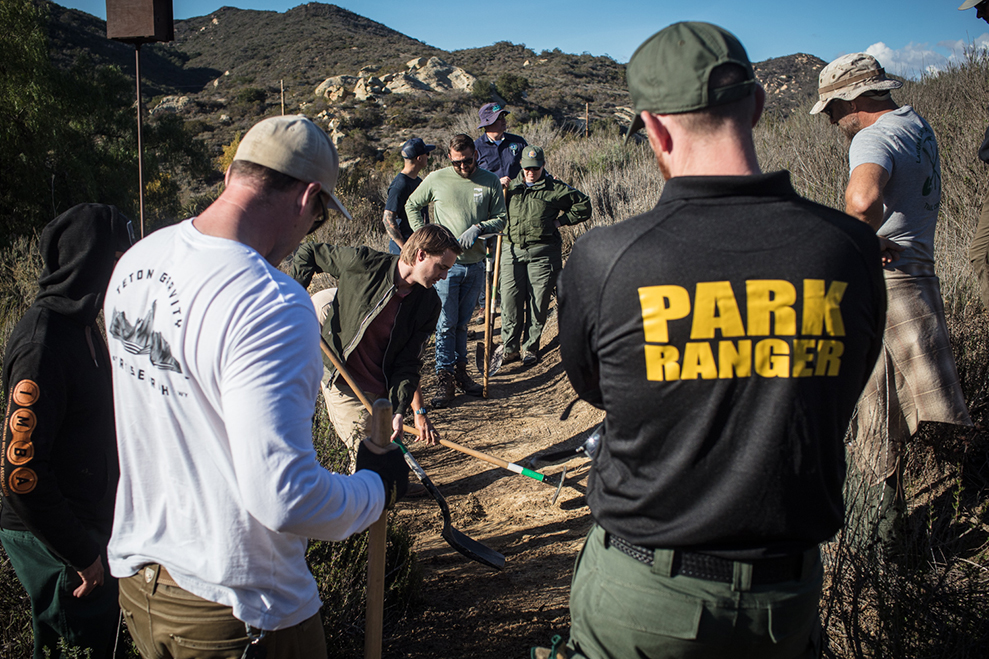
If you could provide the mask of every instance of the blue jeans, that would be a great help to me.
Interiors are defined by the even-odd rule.
[[[484,284],[484,261],[468,265],[456,264],[448,271],[446,279],[436,283],[434,287],[440,298],[442,305],[436,328],[436,372],[445,371],[453,371],[456,363],[468,361],[467,346],[467,330],[470,319]]]

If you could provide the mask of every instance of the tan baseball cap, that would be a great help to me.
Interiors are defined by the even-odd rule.
[[[969,9],[978,5],[986,1],[987,0],[966,0],[962,5],[957,8],[961,11]]]
[[[866,53],[854,53],[841,56],[823,68],[819,77],[819,100],[813,107],[809,114],[816,114],[822,112],[829,102],[835,99],[850,101],[867,91],[878,91],[896,89],[902,87],[902,82],[888,78],[883,68],[874,57]]]
[[[339,173],[339,158],[336,148],[324,131],[303,115],[284,115],[266,119],[253,126],[240,142],[233,160],[242,160],[266,167],[304,182],[319,182],[328,208],[340,211],[348,220],[353,220],[351,215],[333,192]]]

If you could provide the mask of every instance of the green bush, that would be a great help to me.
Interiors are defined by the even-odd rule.
[[[241,89],[236,93],[235,100],[239,103],[246,104],[261,103],[265,101],[267,96],[265,91],[261,89],[253,87],[246,87]]]
[[[496,80],[495,85],[500,95],[509,102],[517,103],[523,100],[526,92],[531,86],[527,78],[511,73],[502,73]]]
[[[484,80],[479,78],[475,80],[471,88],[471,97],[479,103],[483,104],[491,101],[492,88],[493,86],[489,80]]]

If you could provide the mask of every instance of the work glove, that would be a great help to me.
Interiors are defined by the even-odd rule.
[[[405,495],[408,488],[408,480],[409,468],[405,461],[401,451],[396,446],[382,455],[377,454],[367,447],[363,440],[359,445],[356,460],[356,471],[364,469],[377,473],[381,479],[385,489],[385,508],[390,509]]]
[[[469,250],[474,244],[478,237],[481,233],[481,229],[480,225],[475,224],[466,229],[460,236],[458,240],[461,245],[465,250]]]

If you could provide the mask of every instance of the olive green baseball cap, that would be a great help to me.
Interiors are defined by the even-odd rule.
[[[539,167],[543,167],[545,162],[544,153],[541,147],[529,145],[524,148],[522,156],[520,160],[520,165],[524,168]]]
[[[751,63],[743,46],[733,34],[718,26],[702,22],[681,22],[669,26],[653,35],[636,50],[626,67],[627,79],[636,114],[628,133],[632,134],[644,127],[639,113],[644,110],[657,114],[676,114],[696,111],[742,99],[752,93],[757,83]],[[713,69],[724,64],[738,64],[745,72],[744,81],[712,89],[709,79]]]
[[[353,219],[343,204],[333,193],[339,172],[339,158],[336,148],[323,130],[303,115],[284,115],[266,119],[254,125],[242,139],[233,160],[242,160],[266,167],[306,183],[319,182],[327,208],[338,210],[348,219]]]

